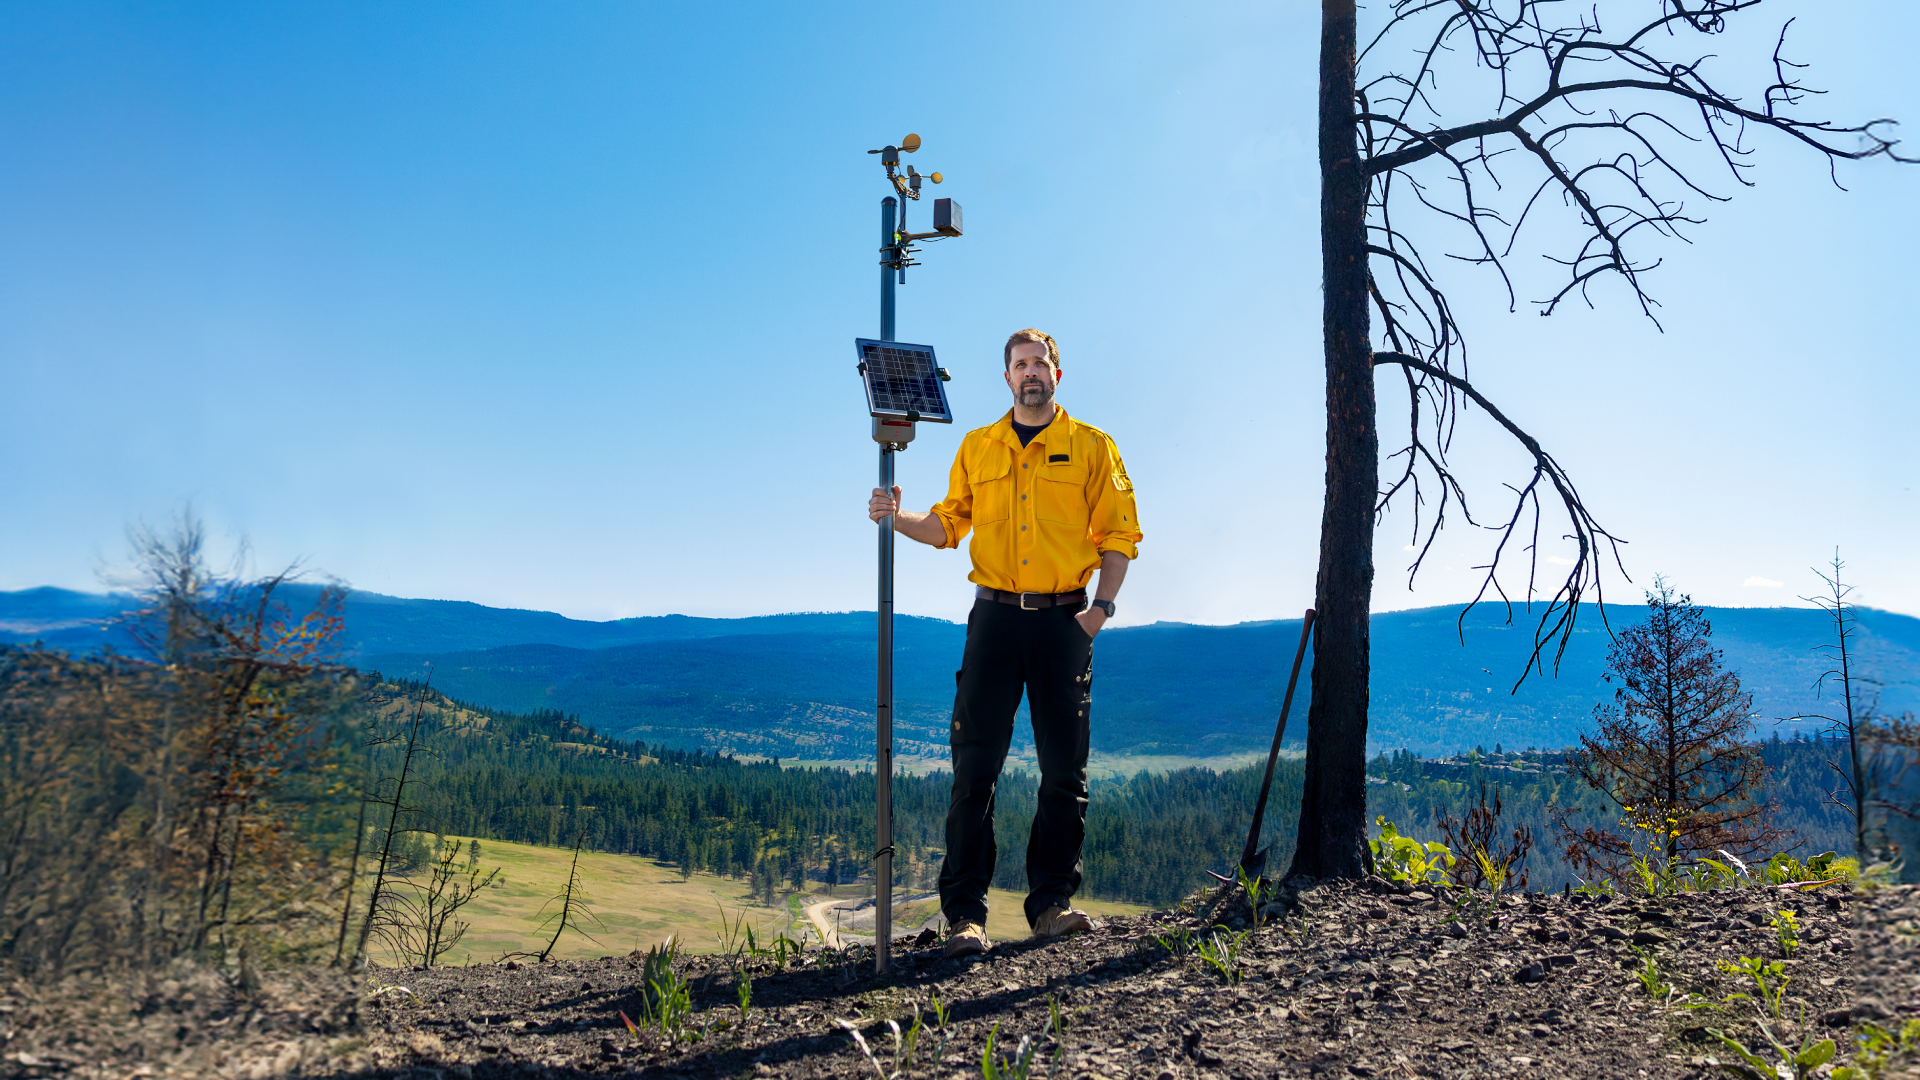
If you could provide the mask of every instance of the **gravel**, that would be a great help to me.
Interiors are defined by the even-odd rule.
[[[433,1078],[614,1076],[839,1078],[876,1075],[852,1037],[855,1032],[891,1074],[895,1039],[887,1021],[910,1027],[917,1007],[925,1023],[908,1077],[977,1077],[990,1033],[1002,1055],[1029,1039],[1038,1075],[1068,1078],[1699,1077],[1727,1075],[1707,1060],[1727,1056],[1710,1027],[1760,1045],[1754,1007],[1726,996],[1750,988],[1719,967],[1741,956],[1780,958],[1771,916],[1783,906],[1799,913],[1801,945],[1783,967],[1791,979],[1777,1035],[1846,1040],[1856,1020],[1920,1016],[1920,893],[1910,887],[1841,896],[1833,885],[1812,894],[1743,889],[1653,901],[1534,895],[1462,902],[1445,889],[1406,895],[1377,880],[1307,889],[1289,919],[1249,928],[1243,904],[1221,939],[1244,933],[1233,964],[1238,982],[1163,946],[1210,925],[1195,900],[1175,910],[1101,921],[1095,932],[1066,940],[1001,942],[986,956],[948,962],[933,945],[898,947],[889,976],[873,976],[870,951],[812,951],[780,968],[766,957],[736,967],[717,957],[687,957],[697,1041],[627,1028],[620,1014],[640,1018],[639,957],[410,971],[378,968],[352,983],[323,971],[280,971],[244,998],[212,974],[116,984],[75,982],[42,988],[15,981],[0,996],[0,1076],[344,1076]],[[1642,990],[1633,940],[1652,952],[1674,994],[1664,1002]],[[752,980],[752,1005],[742,1022],[735,992],[741,978]],[[934,995],[951,1009],[944,1033],[932,1027]]]

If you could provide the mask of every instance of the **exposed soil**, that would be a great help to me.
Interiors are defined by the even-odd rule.
[[[242,994],[212,975],[50,987],[10,986],[0,998],[0,1075],[26,1077],[163,1075],[436,1077],[713,1076],[853,1077],[875,1075],[840,1020],[857,1029],[891,1075],[894,1043],[887,1020],[910,1026],[917,1005],[926,1021],[907,1077],[977,1077],[990,1032],[1004,1054],[1028,1037],[1036,1047],[1033,1076],[1071,1077],[1695,1077],[1723,1074],[1707,1058],[1729,1056],[1708,1028],[1722,1028],[1759,1046],[1753,1006],[1722,999],[1745,986],[1717,966],[1742,956],[1778,959],[1781,946],[1768,921],[1781,906],[1798,912],[1801,931],[1777,1036],[1846,1039],[1854,1020],[1920,1016],[1920,889],[1905,887],[1849,896],[1738,890],[1654,901],[1532,896],[1455,910],[1444,893],[1403,895],[1380,883],[1332,883],[1305,893],[1295,917],[1252,930],[1239,951],[1237,983],[1161,945],[1201,926],[1199,907],[1105,920],[1095,933],[1057,942],[1002,942],[985,957],[946,962],[933,945],[897,948],[889,976],[872,975],[871,953],[814,951],[780,969],[767,957],[734,969],[719,957],[688,958],[697,1040],[625,1029],[620,1011],[639,1019],[638,958],[409,971],[378,969],[355,985],[318,971],[285,972]],[[1670,1003],[1648,996],[1636,974],[1635,939],[1654,953],[1674,992]],[[752,980],[752,1004],[742,1023],[735,990],[741,974]],[[934,994],[951,1008],[943,1033],[927,1014]],[[1067,1021],[1063,1037],[1050,1033],[1050,1001]]]

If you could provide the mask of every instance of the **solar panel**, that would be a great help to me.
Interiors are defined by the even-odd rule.
[[[875,417],[896,418],[942,423],[953,423],[953,414],[945,394],[941,369],[936,364],[932,346],[868,339],[855,339],[871,415]]]

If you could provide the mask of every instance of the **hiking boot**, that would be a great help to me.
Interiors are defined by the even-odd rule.
[[[981,924],[970,922],[960,922],[951,927],[943,953],[944,958],[957,958],[985,954],[992,946],[984,928]]]
[[[1041,937],[1058,937],[1077,932],[1090,931],[1096,928],[1087,912],[1058,906],[1046,910],[1034,923],[1035,935]]]

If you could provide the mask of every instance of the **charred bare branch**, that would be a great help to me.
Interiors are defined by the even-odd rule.
[[[1559,0],[1396,0],[1357,60],[1367,66],[1406,43],[1415,62],[1358,84],[1354,117],[1368,187],[1365,253],[1371,264],[1368,304],[1379,316],[1376,363],[1401,366],[1409,400],[1405,438],[1386,459],[1403,459],[1381,486],[1376,516],[1405,495],[1414,517],[1409,582],[1419,572],[1449,509],[1499,535],[1476,600],[1511,602],[1497,574],[1519,546],[1526,553],[1529,603],[1544,554],[1537,544],[1545,490],[1549,510],[1566,516],[1574,563],[1546,603],[1525,680],[1550,650],[1559,661],[1583,602],[1600,598],[1599,549],[1604,543],[1624,577],[1617,541],[1592,519],[1564,468],[1468,383],[1464,337],[1438,270],[1451,262],[1494,268],[1518,307],[1509,263],[1557,207],[1573,222],[1574,234],[1535,253],[1565,274],[1535,302],[1543,316],[1575,297],[1593,305],[1595,286],[1617,279],[1658,327],[1648,274],[1662,264],[1647,243],[1680,239],[1704,220],[1685,200],[1726,201],[1700,175],[1723,168],[1737,184],[1748,185],[1754,150],[1749,132],[1772,131],[1835,162],[1881,158],[1908,163],[1888,119],[1843,123],[1799,112],[1819,92],[1800,82],[1801,65],[1786,56],[1788,20],[1775,35],[1767,84],[1744,96],[1730,90],[1695,44],[1721,34],[1765,0],[1670,0],[1620,32],[1609,32],[1596,8],[1574,7]],[[1459,408],[1476,403],[1513,435],[1534,459],[1532,474],[1512,491],[1512,512],[1499,522],[1476,522],[1447,455]],[[1400,220],[1410,197],[1431,212],[1415,227]],[[1444,259],[1432,260],[1421,245],[1445,244]],[[1465,123],[1448,123],[1445,113],[1480,112]]]
[[[1536,631],[1529,663],[1515,683],[1516,688],[1534,669],[1543,671],[1542,654],[1552,645],[1557,668],[1579,609],[1590,590],[1598,601],[1604,599],[1598,559],[1603,544],[1624,577],[1617,539],[1593,518],[1563,467],[1538,442],[1464,378],[1418,358],[1395,352],[1376,352],[1374,365],[1393,364],[1435,381],[1475,403],[1520,443],[1535,461],[1530,480],[1516,492],[1512,512],[1502,524],[1487,526],[1500,534],[1477,596],[1458,616],[1463,627],[1466,615],[1491,592],[1501,596],[1511,622],[1513,605],[1500,588],[1497,574],[1503,557],[1528,508],[1534,509],[1537,536],[1540,482],[1544,479],[1552,489],[1570,522],[1578,556],[1550,600]],[[1422,449],[1416,427],[1413,444],[1448,489],[1459,492],[1458,482],[1443,458]],[[1429,529],[1425,544],[1430,545],[1440,523],[1437,519]],[[1537,543],[1529,543],[1527,550],[1537,550]]]

